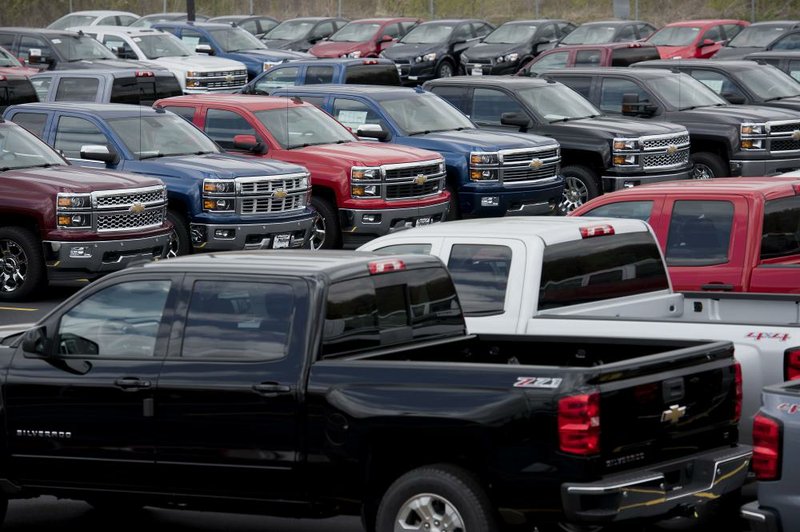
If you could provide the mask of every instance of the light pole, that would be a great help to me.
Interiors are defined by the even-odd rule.
[[[435,14],[435,0],[429,0],[429,6],[430,18],[433,19]]]

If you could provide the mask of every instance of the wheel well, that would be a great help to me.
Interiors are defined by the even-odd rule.
[[[606,169],[606,165],[600,155],[595,152],[587,152],[572,150],[562,150],[561,168],[572,166],[579,166],[584,167],[592,171],[597,178],[598,187],[600,184],[600,177]]]
[[[338,211],[338,206],[336,198],[335,192],[329,188],[317,185],[312,185],[312,196],[316,196],[322,198],[326,200],[330,203],[332,207]]]
[[[724,146],[720,143],[702,140],[695,141],[693,138],[690,150],[691,149],[691,154],[705,152],[712,153],[718,156],[726,163],[729,161],[729,157],[728,152]]]
[[[168,209],[174,211],[185,218],[188,218],[188,214],[190,211],[187,205],[184,200],[170,198],[168,201]]]
[[[34,233],[36,237],[41,239],[42,236],[38,222],[33,218],[25,215],[13,214],[0,214],[0,226],[13,226],[26,228]]]

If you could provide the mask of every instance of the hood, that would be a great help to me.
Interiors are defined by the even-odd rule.
[[[393,59],[410,59],[430,53],[437,52],[443,47],[443,43],[411,44],[405,44],[399,42],[383,51],[384,58]]]
[[[485,59],[494,59],[514,52],[521,53],[525,52],[527,47],[527,43],[498,43],[494,44],[478,43],[464,52],[470,60]]]
[[[122,69],[124,70],[153,68],[147,63],[139,61],[118,59],[104,59],[100,60],[80,60],[72,62],[59,61],[55,70],[92,69]]]
[[[345,162],[348,166],[378,166],[386,164],[411,163],[441,159],[441,155],[430,151],[394,144],[389,145],[371,142],[356,141],[348,143],[319,145],[293,150],[299,152],[308,154],[308,159],[325,158],[330,166],[338,166]]]
[[[694,58],[694,46],[656,46],[661,59],[669,59]]]
[[[0,75],[20,75],[28,77],[41,72],[37,69],[30,68],[24,67],[0,67]]]
[[[555,143],[554,139],[526,133],[503,133],[477,129],[472,130],[437,132],[412,137],[418,146],[435,151],[465,152],[474,151],[497,151],[503,149],[532,148]]]
[[[288,50],[264,49],[254,49],[252,50],[245,50],[241,52],[237,52],[226,54],[229,59],[245,62],[250,61],[255,61],[277,63],[294,60],[303,59],[314,59],[315,57],[310,54]]]
[[[199,156],[193,155],[165,157],[133,162],[132,166],[140,167],[144,171],[151,174],[172,175],[179,173],[187,177],[230,178],[254,176],[267,176],[291,173],[303,173],[307,170],[300,166],[267,159],[258,159],[221,154],[207,154]]]
[[[317,57],[333,58],[337,58],[345,54],[360,50],[363,55],[366,42],[340,42],[322,41],[313,46],[309,51],[313,55]]]
[[[245,65],[239,61],[223,58],[199,54],[197,55],[185,56],[161,57],[157,59],[148,61],[154,65],[161,66],[165,68],[182,70],[187,71],[193,70],[206,71],[215,71],[246,70]]]
[[[763,104],[756,104],[770,107],[788,109],[798,111],[800,111],[800,96],[796,96],[768,102],[764,102]],[[791,120],[791,117],[787,118]]]
[[[722,47],[717,53],[712,56],[712,59],[717,60],[733,60],[744,59],[745,56],[751,53],[763,51],[764,47]]]
[[[650,135],[675,134],[685,131],[685,127],[667,122],[642,121],[619,117],[602,116],[594,118],[589,118],[552,124],[547,127],[570,131],[570,135],[578,136],[583,134],[598,138],[627,137],[633,138]]]
[[[129,173],[98,169],[92,169],[72,165],[47,168],[35,168],[7,171],[2,174],[3,179],[19,180],[21,187],[29,183],[36,183],[40,185],[49,185],[55,190],[62,192],[86,193],[95,191],[114,190],[143,187],[163,184],[159,179]]]
[[[751,105],[727,105],[715,107],[706,107],[674,113],[671,118],[676,122],[695,122],[704,124],[715,123],[722,123],[736,125],[746,122],[759,122],[789,120],[800,120],[800,112],[795,112],[791,110]]]

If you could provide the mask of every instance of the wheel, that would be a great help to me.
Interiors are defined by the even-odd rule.
[[[0,228],[0,301],[15,301],[24,299],[29,297],[47,281],[45,264],[41,244],[32,231],[21,227],[9,226]]]
[[[438,66],[436,70],[436,77],[441,78],[452,77],[454,74],[454,68],[452,64],[449,60],[443,60]]]
[[[437,464],[412,470],[399,478],[391,485],[383,497],[378,509],[376,524],[376,532],[394,532],[408,530],[417,530],[424,532],[498,532],[493,511],[487,496],[475,478],[468,472],[458,467],[444,464]]]
[[[564,214],[572,211],[585,203],[589,200],[598,196],[599,192],[596,173],[585,167],[576,165],[574,166],[567,166],[562,169],[565,185],[562,201],[558,209]]]
[[[707,152],[691,153],[690,160],[693,166],[692,173],[692,179],[709,179],[717,177],[721,177],[730,174],[726,170],[725,163],[718,155]]]
[[[190,254],[192,251],[188,225],[183,216],[170,209],[167,213],[167,219],[173,224],[173,229],[170,238],[169,249],[167,254],[167,258],[173,258],[177,256]]]
[[[341,234],[337,212],[336,208],[327,199],[312,195],[311,204],[317,212],[311,237],[311,249],[335,249],[341,247]]]
[[[445,221],[450,221],[457,220],[461,218],[460,212],[458,195],[452,187],[446,185],[446,189],[450,194],[449,207],[447,216]]]

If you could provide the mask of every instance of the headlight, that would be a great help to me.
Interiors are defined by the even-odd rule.
[[[638,139],[615,138],[613,142],[613,151],[638,151],[640,148]]]
[[[57,223],[58,227],[75,228],[91,228],[91,214],[59,214],[57,217]]]
[[[504,62],[504,56],[500,56],[495,59],[495,60],[497,63],[501,63]]]
[[[235,182],[232,180],[204,179],[203,184],[203,190],[204,194],[235,194]]]
[[[478,152],[472,152],[470,155],[470,165],[494,165],[499,164],[498,153]]]
[[[230,212],[234,210],[234,199],[230,198],[205,198],[203,201],[203,207],[205,211],[220,212]]]
[[[355,185],[355,184],[351,186],[351,193],[354,198],[374,198],[380,196],[380,187],[377,185]]]
[[[91,209],[91,198],[89,194],[81,194],[59,193],[57,197],[57,210],[76,210]]]
[[[745,150],[760,150],[764,149],[763,140],[761,139],[741,139],[741,148]]]
[[[361,52],[359,51],[356,51],[349,53],[344,57],[351,58],[360,58],[361,56]]]
[[[351,170],[351,179],[355,181],[362,180],[375,180],[380,179],[381,175],[380,168],[368,167],[353,167]]]
[[[470,172],[470,179],[473,181],[494,181],[498,180],[497,170],[491,169],[472,169]]]
[[[742,136],[753,135],[763,135],[765,132],[765,124],[749,123],[740,125],[740,131]]]
[[[201,86],[201,82],[199,80],[195,79],[187,79],[186,82],[186,87],[199,87]]]
[[[309,187],[309,177],[304,177],[300,179],[299,183],[298,188],[304,189]]]
[[[507,54],[504,58],[506,62],[514,62],[518,60],[519,58],[519,54],[517,53],[509,53],[511,54]]]
[[[186,73],[186,77],[200,77],[200,72],[196,71],[189,71]]]
[[[616,166],[637,166],[638,164],[637,155],[613,155],[613,164]]]
[[[272,67],[279,63],[268,62],[264,62],[263,65],[263,71],[267,71],[268,70]]]
[[[437,54],[435,53],[429,53],[422,56],[423,63],[424,62],[431,62],[437,59]]]

